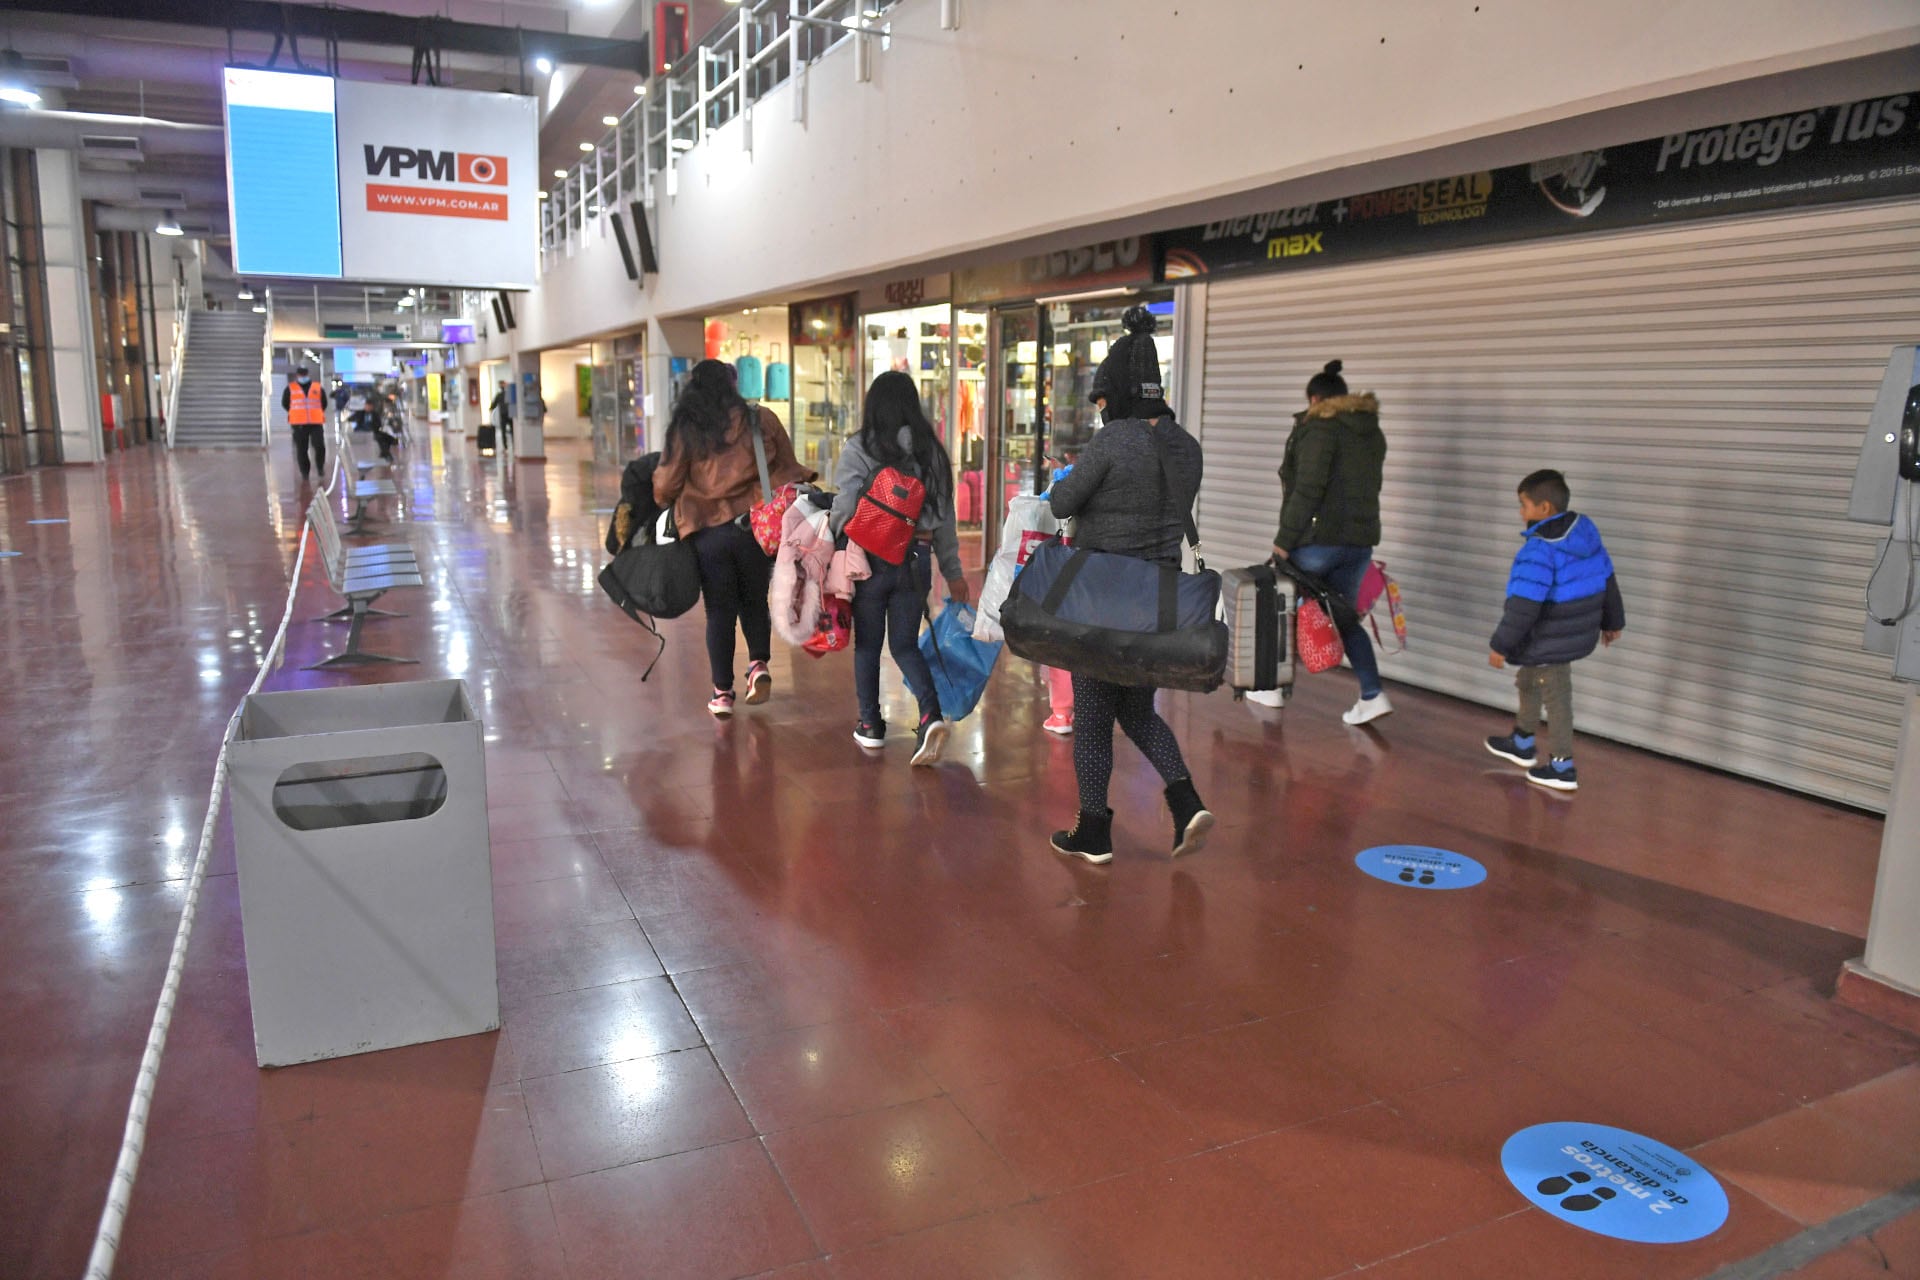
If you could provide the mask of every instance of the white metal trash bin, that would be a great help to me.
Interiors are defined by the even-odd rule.
[[[443,680],[268,693],[247,698],[230,744],[229,773],[244,940],[258,1063],[264,1067],[312,1061],[493,1030],[499,1026],[483,732],[463,681]]]

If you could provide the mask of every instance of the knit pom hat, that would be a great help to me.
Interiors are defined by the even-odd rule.
[[[1089,400],[1104,400],[1106,419],[1151,418],[1171,415],[1165,401],[1157,348],[1153,338],[1159,319],[1143,305],[1135,304],[1121,316],[1125,334],[1113,342],[1095,374],[1089,394]]]

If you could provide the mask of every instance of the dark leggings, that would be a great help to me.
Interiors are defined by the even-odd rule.
[[[882,720],[880,704],[881,653],[887,644],[923,716],[940,710],[929,666],[918,645],[921,617],[931,585],[931,546],[915,541],[905,561],[897,566],[869,556],[871,576],[856,583],[852,606],[856,691],[861,722],[878,724]]]
[[[1113,728],[1116,721],[1169,785],[1189,777],[1178,743],[1171,729],[1155,710],[1155,689],[1119,685],[1076,674],[1072,678],[1074,697],[1074,760],[1082,811],[1100,815],[1108,809],[1108,786],[1113,766]]]
[[[736,625],[745,633],[750,661],[768,661],[771,650],[771,624],[768,600],[773,564],[750,531],[733,522],[693,532],[689,539],[696,553],[706,613],[706,640],[714,688],[731,691],[734,684],[733,666]]]

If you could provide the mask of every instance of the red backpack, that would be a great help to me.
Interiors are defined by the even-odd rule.
[[[925,503],[926,489],[921,480],[889,466],[875,472],[860,496],[854,513],[845,527],[846,536],[869,555],[895,565],[903,563],[913,540],[915,528]]]

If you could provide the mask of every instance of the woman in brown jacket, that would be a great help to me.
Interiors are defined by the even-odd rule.
[[[749,527],[748,514],[763,499],[750,425],[761,436],[771,482],[776,487],[815,479],[796,459],[790,438],[776,416],[764,406],[749,406],[736,389],[734,367],[716,359],[696,363],[673,409],[662,458],[653,478],[655,501],[673,508],[676,531],[695,549],[701,578],[713,688],[709,709],[718,718],[730,717],[735,703],[733,664],[736,625],[745,633],[749,654],[746,703],[759,704],[770,696],[772,680],[768,669],[772,629],[768,601],[773,561],[761,548]]]

